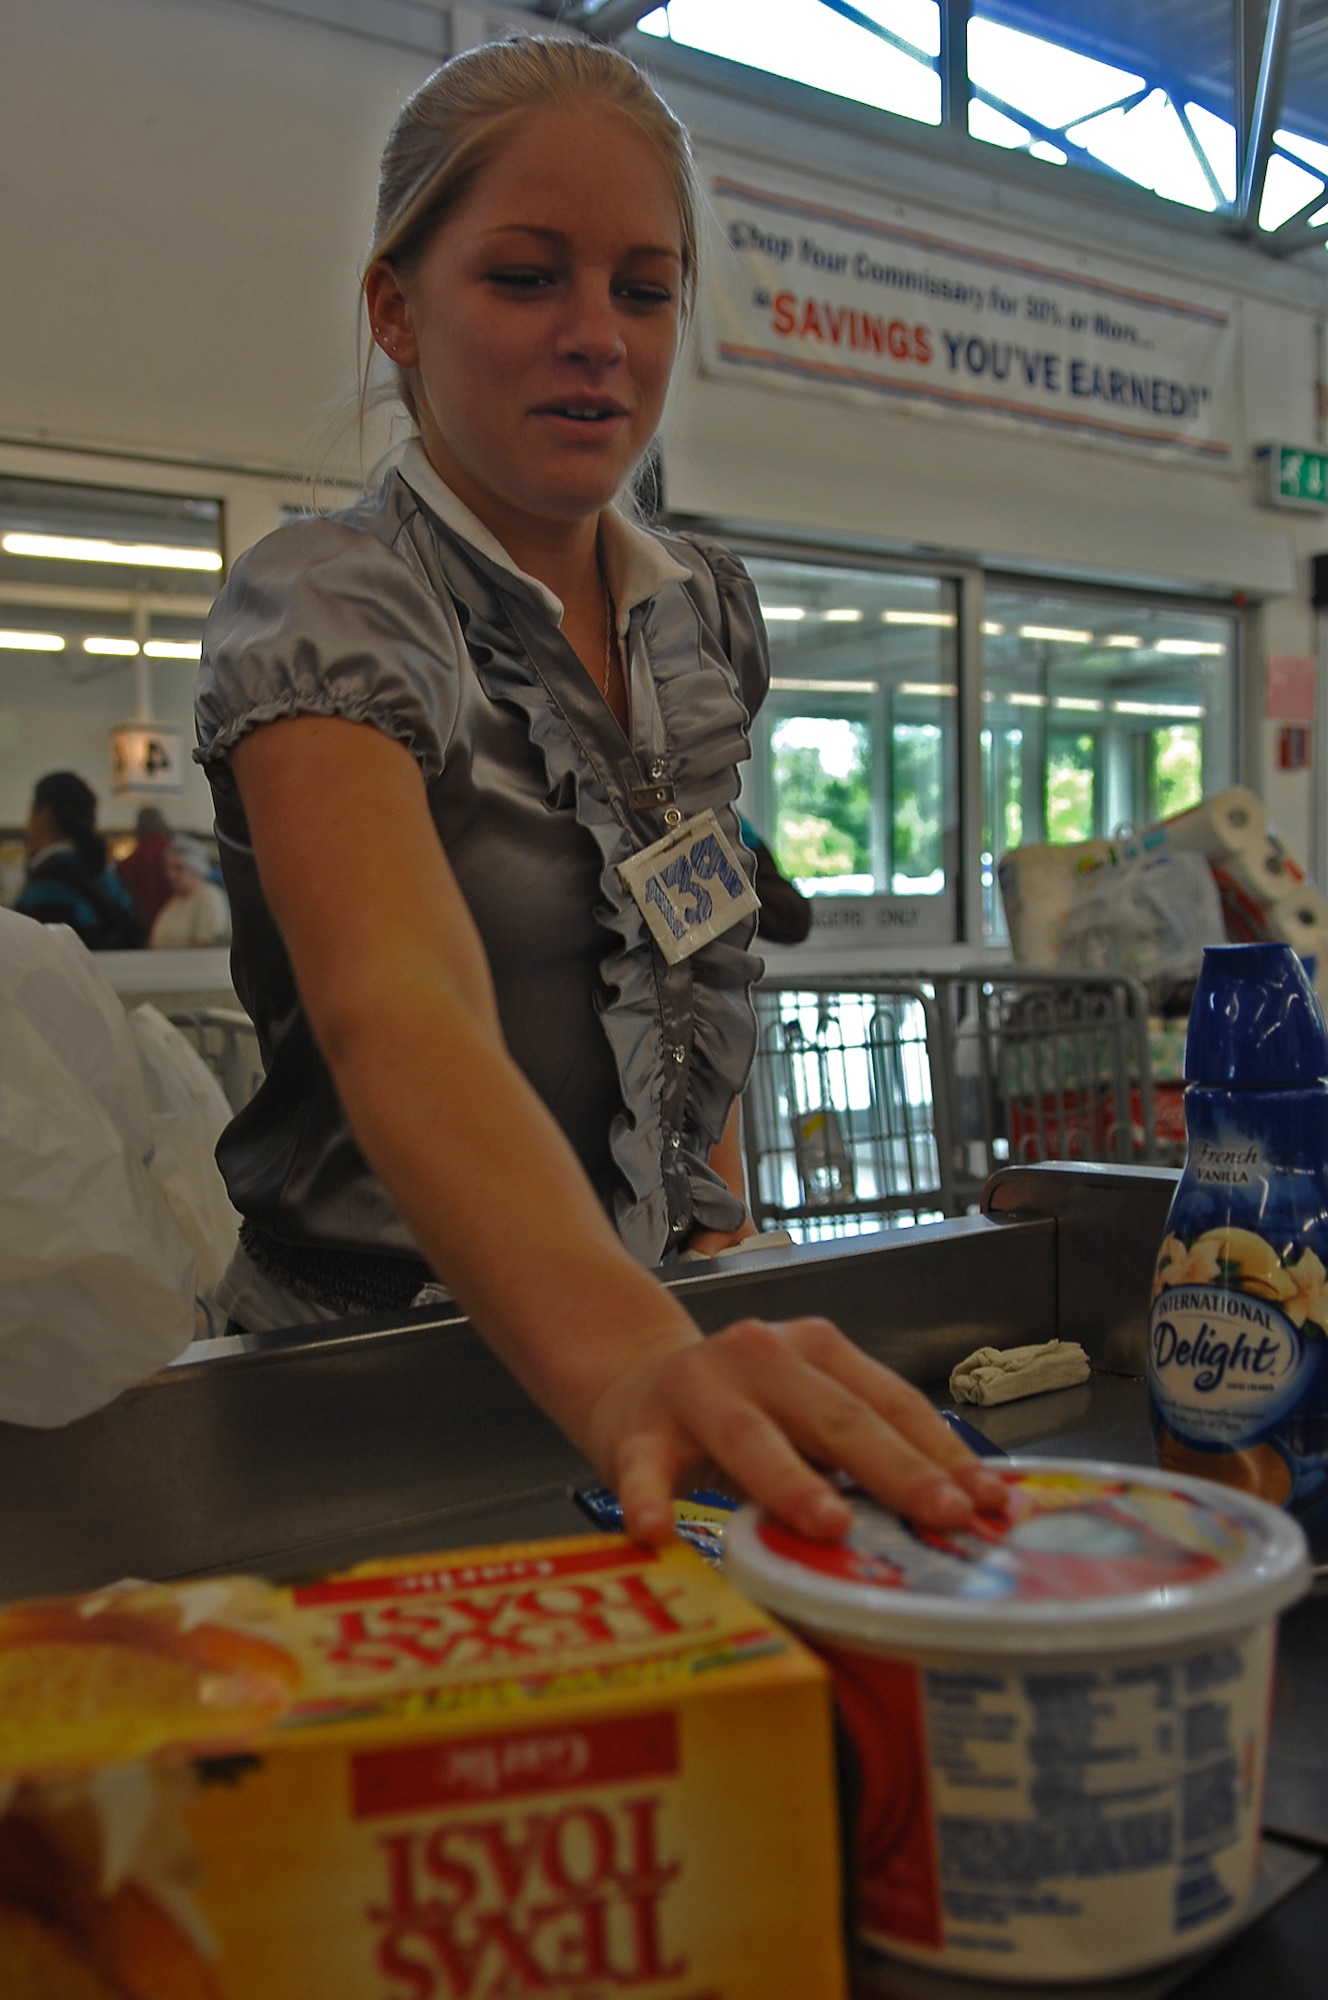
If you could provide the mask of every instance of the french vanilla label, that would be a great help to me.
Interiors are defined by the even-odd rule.
[[[1228,1144],[1199,1139],[1192,1145],[1189,1173],[1201,1183],[1232,1188],[1252,1187],[1266,1176],[1267,1164],[1259,1146],[1244,1140],[1236,1140]]]

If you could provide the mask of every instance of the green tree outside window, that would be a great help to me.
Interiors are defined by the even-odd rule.
[[[1046,741],[1045,804],[1046,839],[1052,843],[1074,843],[1092,838],[1094,834],[1097,749],[1094,737],[1088,733],[1048,732]]]
[[[871,874],[871,746],[869,725],[840,717],[791,717],[777,723],[771,733],[774,816],[772,847],[782,873],[801,880]]]

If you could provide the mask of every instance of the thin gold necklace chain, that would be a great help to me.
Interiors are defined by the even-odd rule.
[[[607,580],[602,578],[604,594],[605,618],[605,646],[602,685],[602,696],[608,701],[615,635],[614,628],[614,607]]]

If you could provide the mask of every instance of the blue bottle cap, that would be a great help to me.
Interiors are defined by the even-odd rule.
[[[1305,1088],[1328,1078],[1328,1023],[1300,959],[1288,943],[1274,942],[1206,947],[1191,1010],[1186,1043],[1185,1074],[1187,1081],[1208,1085],[1265,1088]]]

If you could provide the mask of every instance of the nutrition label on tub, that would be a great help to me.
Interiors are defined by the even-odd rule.
[[[1075,1660],[1017,1672],[957,1667],[924,1669],[921,1676],[945,1935],[949,1946],[985,1952],[1014,1950],[1023,1920],[1085,1915],[1100,1907],[1104,1921],[1128,1921],[1140,1895],[1165,1898],[1168,1926],[1177,1935],[1205,1926],[1232,1908],[1222,1856],[1255,1836],[1257,1714],[1250,1713],[1251,1647],[1263,1643],[1262,1636],[1177,1658],[1085,1668]]]

